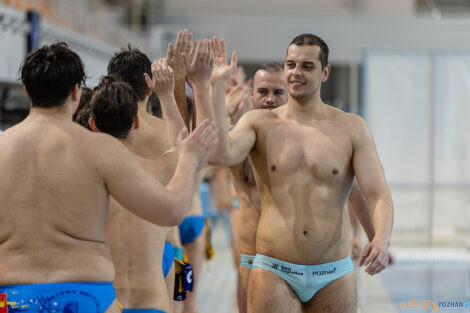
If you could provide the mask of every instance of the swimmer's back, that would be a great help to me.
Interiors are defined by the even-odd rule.
[[[100,154],[96,153],[108,139],[98,134],[94,134],[71,122],[38,116],[29,117],[23,122],[5,132],[0,139],[0,214],[0,285],[73,281],[113,281],[114,272],[104,234],[104,226],[108,202],[108,194],[103,178],[99,173],[96,160]]]
[[[162,119],[153,116],[145,112],[141,114],[139,113],[139,127],[136,133],[134,150],[136,154],[144,158],[153,159],[159,156],[171,148],[167,136],[166,122]]]

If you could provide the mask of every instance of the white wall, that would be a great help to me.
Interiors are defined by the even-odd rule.
[[[383,163],[387,179],[390,184],[395,206],[395,221],[394,228],[400,230],[433,230],[435,239],[450,230],[456,233],[460,230],[467,230],[469,225],[470,181],[470,126],[468,122],[470,114],[470,53],[388,52],[378,52],[372,51],[364,55],[364,67],[365,79],[364,84],[365,116],[374,135],[378,152]]]
[[[193,13],[184,15],[168,15],[159,17],[162,24],[155,28],[173,28],[172,32],[179,28],[187,27],[197,32],[199,28],[210,29],[212,34],[220,34],[224,35],[230,49],[237,49],[241,61],[257,63],[272,60],[282,60],[285,56],[286,49],[292,38],[301,33],[308,32],[316,34],[323,38],[330,47],[331,55],[330,59],[332,63],[359,64],[363,50],[421,50],[425,51],[434,50],[470,50],[470,40],[466,40],[470,31],[470,20],[462,18],[436,20],[429,18],[403,17],[335,17],[321,16],[301,17],[295,17],[283,15],[237,15],[219,14],[215,15]],[[167,42],[158,42],[159,38],[152,38],[154,45],[166,47]]]
[[[243,13],[254,13],[262,15],[267,13],[294,14],[299,16],[326,14],[348,14],[355,13],[387,15],[410,15],[414,13],[415,0],[396,0],[392,1],[386,0],[294,0],[287,1],[283,0],[271,0],[267,1],[253,0],[239,0],[235,1],[229,0],[167,0],[165,3],[165,10],[170,13],[183,13],[187,12],[208,13],[218,13],[222,12],[234,14]]]
[[[25,55],[26,51],[25,23],[25,15],[21,12],[8,9],[0,6],[0,12],[4,17],[3,23],[11,25],[10,27],[0,27],[0,82],[7,83],[17,83],[19,67]]]

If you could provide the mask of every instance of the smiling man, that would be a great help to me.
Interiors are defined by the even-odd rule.
[[[393,204],[382,166],[377,154],[374,141],[367,125],[362,118],[327,105],[321,100],[320,93],[322,83],[327,81],[330,71],[328,60],[328,47],[322,39],[312,34],[302,34],[293,39],[288,48],[284,69],[288,92],[288,104],[271,110],[252,110],[244,115],[229,134],[226,122],[224,100],[222,94],[229,74],[234,71],[236,60],[233,54],[231,65],[219,66],[218,77],[211,80],[214,110],[219,127],[219,149],[212,162],[216,164],[227,165],[239,164],[249,155],[252,162],[261,205],[261,213],[256,236],[256,252],[248,286],[248,312],[357,312],[356,290],[352,263],[350,257],[349,235],[343,213],[355,176],[373,214],[375,237],[365,248],[360,264],[365,264],[367,273],[374,275],[383,270],[388,262],[388,249],[393,223]]]

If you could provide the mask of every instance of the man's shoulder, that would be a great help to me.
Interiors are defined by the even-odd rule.
[[[98,157],[101,159],[110,158],[116,156],[120,154],[119,152],[127,150],[124,144],[114,137],[108,134],[104,133],[90,131],[80,126],[74,131],[72,135],[76,137],[75,143],[76,142],[81,146],[82,150],[94,155],[93,157]]]
[[[261,109],[254,109],[249,111],[242,117],[246,120],[253,124],[256,124],[264,122],[271,119],[279,118],[279,117],[278,113],[273,110]]]
[[[148,113],[145,114],[145,119],[149,124],[151,126],[155,128],[161,129],[161,128],[165,129],[166,127],[166,121],[163,119],[155,116]]]
[[[356,127],[366,125],[365,121],[360,115],[353,113],[346,112],[336,108],[332,108],[334,111],[334,119],[337,120],[340,124],[349,128],[352,127]]]

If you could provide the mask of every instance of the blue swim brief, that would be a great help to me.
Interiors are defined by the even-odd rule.
[[[293,290],[301,302],[307,302],[320,290],[331,282],[340,278],[353,271],[353,264],[349,256],[343,259],[337,261],[316,265],[301,265],[290,263],[262,255],[256,254],[253,263],[253,268],[259,268],[267,270],[275,274],[284,280]]]
[[[250,270],[253,268],[253,261],[255,257],[255,255],[252,255],[240,254],[240,266],[242,266]]]
[[[174,252],[172,244],[169,242],[165,242],[164,252],[163,254],[162,263],[162,267],[164,278],[166,278],[171,269],[173,265],[174,257]]]
[[[123,308],[122,313],[166,313],[166,312],[156,309],[124,309]]]
[[[33,313],[103,313],[108,309],[115,299],[115,290],[111,282],[97,283],[74,282],[72,283],[59,283],[37,284],[15,285],[0,286],[0,310],[3,304],[7,303],[7,308],[4,312]]]
[[[174,253],[174,258],[180,261],[183,261],[184,255],[184,251],[182,247],[173,247]]]
[[[194,242],[195,239],[201,234],[203,229],[205,225],[205,220],[203,216],[187,216],[179,226],[179,230],[180,234],[181,242],[183,245]]]

